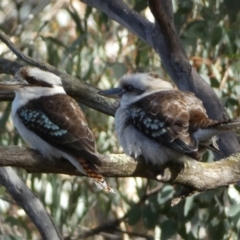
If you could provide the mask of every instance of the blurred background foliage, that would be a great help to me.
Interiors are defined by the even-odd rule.
[[[231,186],[195,195],[188,198],[175,207],[170,206],[171,200],[182,188],[139,178],[117,179],[107,179],[118,192],[115,196],[98,190],[88,179],[63,175],[29,174],[20,169],[15,169],[26,183],[41,200],[66,239],[80,239],[83,233],[99,225],[104,224],[110,221],[109,227],[99,234],[92,235],[87,239],[163,239],[240,239],[240,202],[239,187]],[[75,0],[66,1],[62,0],[42,1],[26,0],[0,0],[0,27],[22,51],[38,61],[47,62],[64,71],[102,89],[110,88],[117,85],[117,79],[124,74],[139,71],[153,71],[158,73],[162,78],[170,80],[160,61],[158,56],[153,50],[127,30],[118,24],[112,21],[104,14]],[[235,117],[240,116],[240,0],[187,0],[183,1],[173,0],[175,24],[183,45],[188,55],[192,65],[213,88],[226,107],[230,116]],[[4,188],[0,186],[0,239],[39,239],[40,235],[24,211],[17,206]],[[123,151],[118,145],[114,132],[113,118],[86,107],[82,106],[89,122],[90,127],[96,136],[98,149],[100,153],[119,152]],[[0,145],[25,145],[14,128],[10,117],[11,103],[0,102]],[[145,0],[126,0],[126,2],[148,19],[154,21]],[[0,52],[2,58],[17,59],[4,44],[0,42]],[[211,153],[205,157],[211,162]],[[119,224],[114,224],[116,219],[121,219]],[[1,75],[2,80],[10,76]]]

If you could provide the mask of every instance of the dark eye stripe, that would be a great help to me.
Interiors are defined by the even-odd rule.
[[[49,83],[41,80],[39,80],[32,76],[28,76],[24,79],[29,83],[29,85],[35,86],[46,87],[53,87],[52,84]]]
[[[130,84],[126,86],[125,89],[129,92],[130,92],[134,90],[134,87]]]
[[[33,84],[37,83],[37,79],[35,77],[31,76],[28,76],[25,78],[28,83]]]

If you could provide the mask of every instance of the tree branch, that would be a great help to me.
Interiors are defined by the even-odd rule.
[[[36,197],[20,178],[17,175],[12,168],[8,167],[0,167],[0,182],[7,190],[11,195],[18,205],[22,207],[31,219],[36,226],[40,232],[43,239],[63,239],[60,233],[49,215],[46,211],[40,200]]]
[[[124,1],[120,0],[79,0],[87,5],[93,7],[104,13],[109,17],[128,29],[129,31],[133,33],[153,48],[153,44],[151,34],[154,28],[154,24],[150,22],[146,19],[142,17],[139,13],[129,8],[129,7]]]
[[[195,161],[187,157],[183,157],[182,159],[174,159],[169,163],[164,166],[153,166],[147,163],[143,160],[136,161],[123,154],[99,155],[103,163],[100,169],[101,173],[106,177],[143,177],[156,180],[164,183],[179,184],[189,187],[193,190],[199,191],[203,191],[216,188],[238,182],[240,179],[240,153],[238,153],[220,161],[209,163]],[[7,147],[0,147],[0,166],[6,166],[19,167],[24,169],[31,173],[49,173],[75,175],[82,176],[82,174],[76,171],[75,167],[67,161],[63,159],[52,161],[48,161],[42,158],[40,154],[36,151],[31,149],[14,146]]]
[[[54,67],[46,63],[38,62],[31,58],[27,56],[17,48],[11,40],[0,30],[0,38],[19,59],[23,61],[32,66],[38,67],[42,69],[47,71],[52,72],[62,78],[64,87],[67,93],[71,96],[77,101],[82,103],[91,108],[109,115],[114,115],[118,103],[112,99],[106,98],[98,94],[99,89],[91,85],[84,82],[79,79],[60,71]],[[14,75],[19,68],[23,66],[14,61],[8,60],[0,57],[0,73],[4,73]],[[9,92],[0,92],[0,100],[12,100],[14,96],[13,92],[7,91]]]

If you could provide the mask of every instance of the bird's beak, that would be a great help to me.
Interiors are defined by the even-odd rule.
[[[0,90],[16,90],[24,86],[22,85],[24,84],[20,84],[19,81],[17,81],[14,77],[12,80],[8,81],[1,81],[0,84]]]
[[[126,91],[120,88],[115,88],[107,90],[102,90],[97,93],[99,94],[107,97],[114,98],[120,98]]]

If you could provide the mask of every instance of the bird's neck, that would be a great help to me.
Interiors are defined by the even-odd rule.
[[[124,94],[121,99],[120,104],[122,108],[128,108],[131,104],[135,103],[141,99],[145,97],[153,94],[159,92],[172,90],[174,89],[163,89],[159,90],[159,89],[157,90],[152,90],[144,93],[138,96],[129,97],[125,97]]]
[[[20,108],[26,104],[30,101],[34,99],[37,99],[43,96],[51,96],[57,94],[66,94],[62,86],[56,86],[52,88],[42,87],[25,87],[20,89],[15,92],[15,96],[14,100],[12,104],[12,111],[15,112]]]

